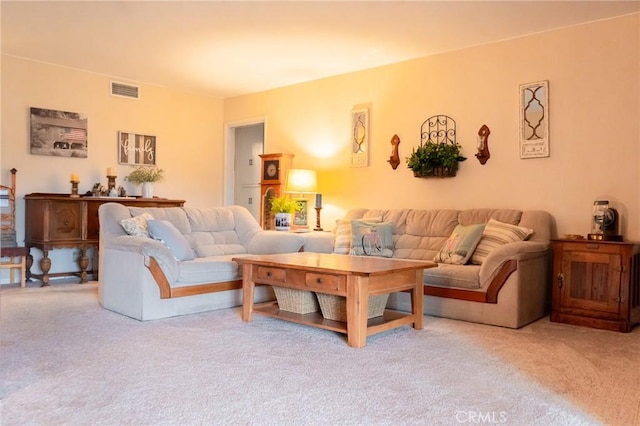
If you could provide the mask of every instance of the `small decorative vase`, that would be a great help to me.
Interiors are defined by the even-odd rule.
[[[289,213],[276,213],[275,216],[275,230],[280,231],[288,231],[290,228],[291,218],[291,214]]]
[[[142,185],[142,198],[153,198],[153,183],[151,182],[144,182]]]

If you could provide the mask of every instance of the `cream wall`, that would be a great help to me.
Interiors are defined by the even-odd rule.
[[[595,199],[607,199],[622,214],[622,230],[626,238],[640,240],[640,151],[640,14],[628,16],[468,49],[260,93],[226,99],[224,105],[224,122],[233,122],[256,116],[268,116],[265,152],[290,152],[295,154],[294,167],[318,169],[320,189],[324,194],[323,226],[328,227],[349,208],[447,208],[492,207],[547,210],[555,217],[558,235],[589,232],[591,207]],[[457,178],[416,179],[406,167],[405,158],[419,142],[420,124],[436,113],[448,115],[456,119],[458,139],[468,160],[462,163]],[[520,160],[518,151],[519,84],[548,79],[550,92],[550,158]],[[371,167],[350,169],[350,110],[362,103],[370,107]],[[484,123],[490,128],[490,159],[484,167],[474,158],[478,130]],[[401,165],[394,171],[387,162],[391,153],[390,140],[395,133],[400,137]]]
[[[220,100],[164,88],[141,85],[141,100],[135,101],[109,96],[109,77],[3,55],[1,59],[1,118],[0,181],[9,183],[11,167],[18,168],[18,241],[24,238],[24,195],[33,192],[69,192],[69,176],[73,171],[81,176],[80,192],[88,191],[95,181],[106,183],[105,168],[117,166],[119,186],[130,167],[117,165],[116,133],[121,130],[153,134],[158,137],[158,163],[166,172],[166,181],[156,185],[156,195],[187,200],[190,206],[223,205],[224,125],[266,116],[266,152],[294,152],[294,166],[319,169],[320,189],[324,193],[323,226],[328,227],[350,207],[411,207],[426,208],[505,207],[549,210],[557,221],[557,233],[588,233],[591,205],[595,199],[608,199],[622,213],[624,237],[640,241],[640,14],[629,16],[459,51],[226,100]],[[419,142],[420,123],[435,113],[450,115],[457,121],[458,139],[468,160],[462,164],[457,177],[444,179],[415,179],[403,160]],[[29,107],[37,107],[82,112],[89,118],[89,157],[85,159],[39,156],[29,154]],[[518,154],[518,84],[549,79],[550,93],[551,157],[543,159],[520,160]],[[370,107],[371,131],[371,158],[369,168],[349,168],[351,108],[362,105]],[[476,133],[482,124],[489,125],[491,159],[482,167],[475,158]],[[390,140],[395,133],[400,137],[401,165],[393,171],[387,162],[391,153]],[[68,253],[52,253],[53,273],[68,267]],[[138,194],[138,188],[125,184],[129,193]]]
[[[222,100],[153,86],[141,85],[139,100],[123,99],[109,95],[110,77],[2,55],[2,134],[0,162],[0,178],[3,183],[10,183],[10,168],[17,168],[17,233],[19,243],[24,240],[24,195],[33,192],[70,193],[70,173],[80,174],[79,192],[83,193],[91,189],[95,182],[107,183],[106,167],[116,167],[118,176],[116,184],[125,186],[130,195],[140,195],[140,188],[124,181],[124,177],[132,170],[131,166],[119,165],[117,159],[117,132],[124,131],[155,135],[157,139],[157,163],[165,172],[165,180],[155,185],[155,195],[168,198],[185,199],[189,206],[221,206],[223,189],[222,176],[223,142]],[[35,155],[29,153],[29,107],[35,107],[84,113],[88,118],[88,158],[69,158]],[[56,250],[50,254],[53,261],[52,272],[67,270],[69,254]],[[40,254],[34,252],[34,271],[39,271],[37,263]]]

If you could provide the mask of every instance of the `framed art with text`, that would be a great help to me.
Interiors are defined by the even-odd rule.
[[[156,136],[146,135],[120,131],[118,134],[118,161],[120,164],[139,165],[156,165]]]

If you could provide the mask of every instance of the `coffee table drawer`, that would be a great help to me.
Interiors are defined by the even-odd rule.
[[[271,282],[275,282],[284,283],[286,275],[285,269],[279,268],[265,267],[259,266],[257,269],[257,276],[258,280],[265,280]]]
[[[336,275],[317,273],[309,273],[311,272],[305,274],[305,282],[306,286],[314,289],[321,290],[343,290],[345,287],[345,277],[342,275]]]

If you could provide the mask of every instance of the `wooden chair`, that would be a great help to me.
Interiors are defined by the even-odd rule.
[[[21,287],[25,287],[26,281],[26,259],[28,255],[28,248],[17,245],[15,226],[15,202],[16,174],[17,170],[14,167],[11,171],[11,186],[0,185],[0,259],[0,269],[10,269],[10,283],[16,283],[15,274],[16,269],[20,270],[20,283]]]

